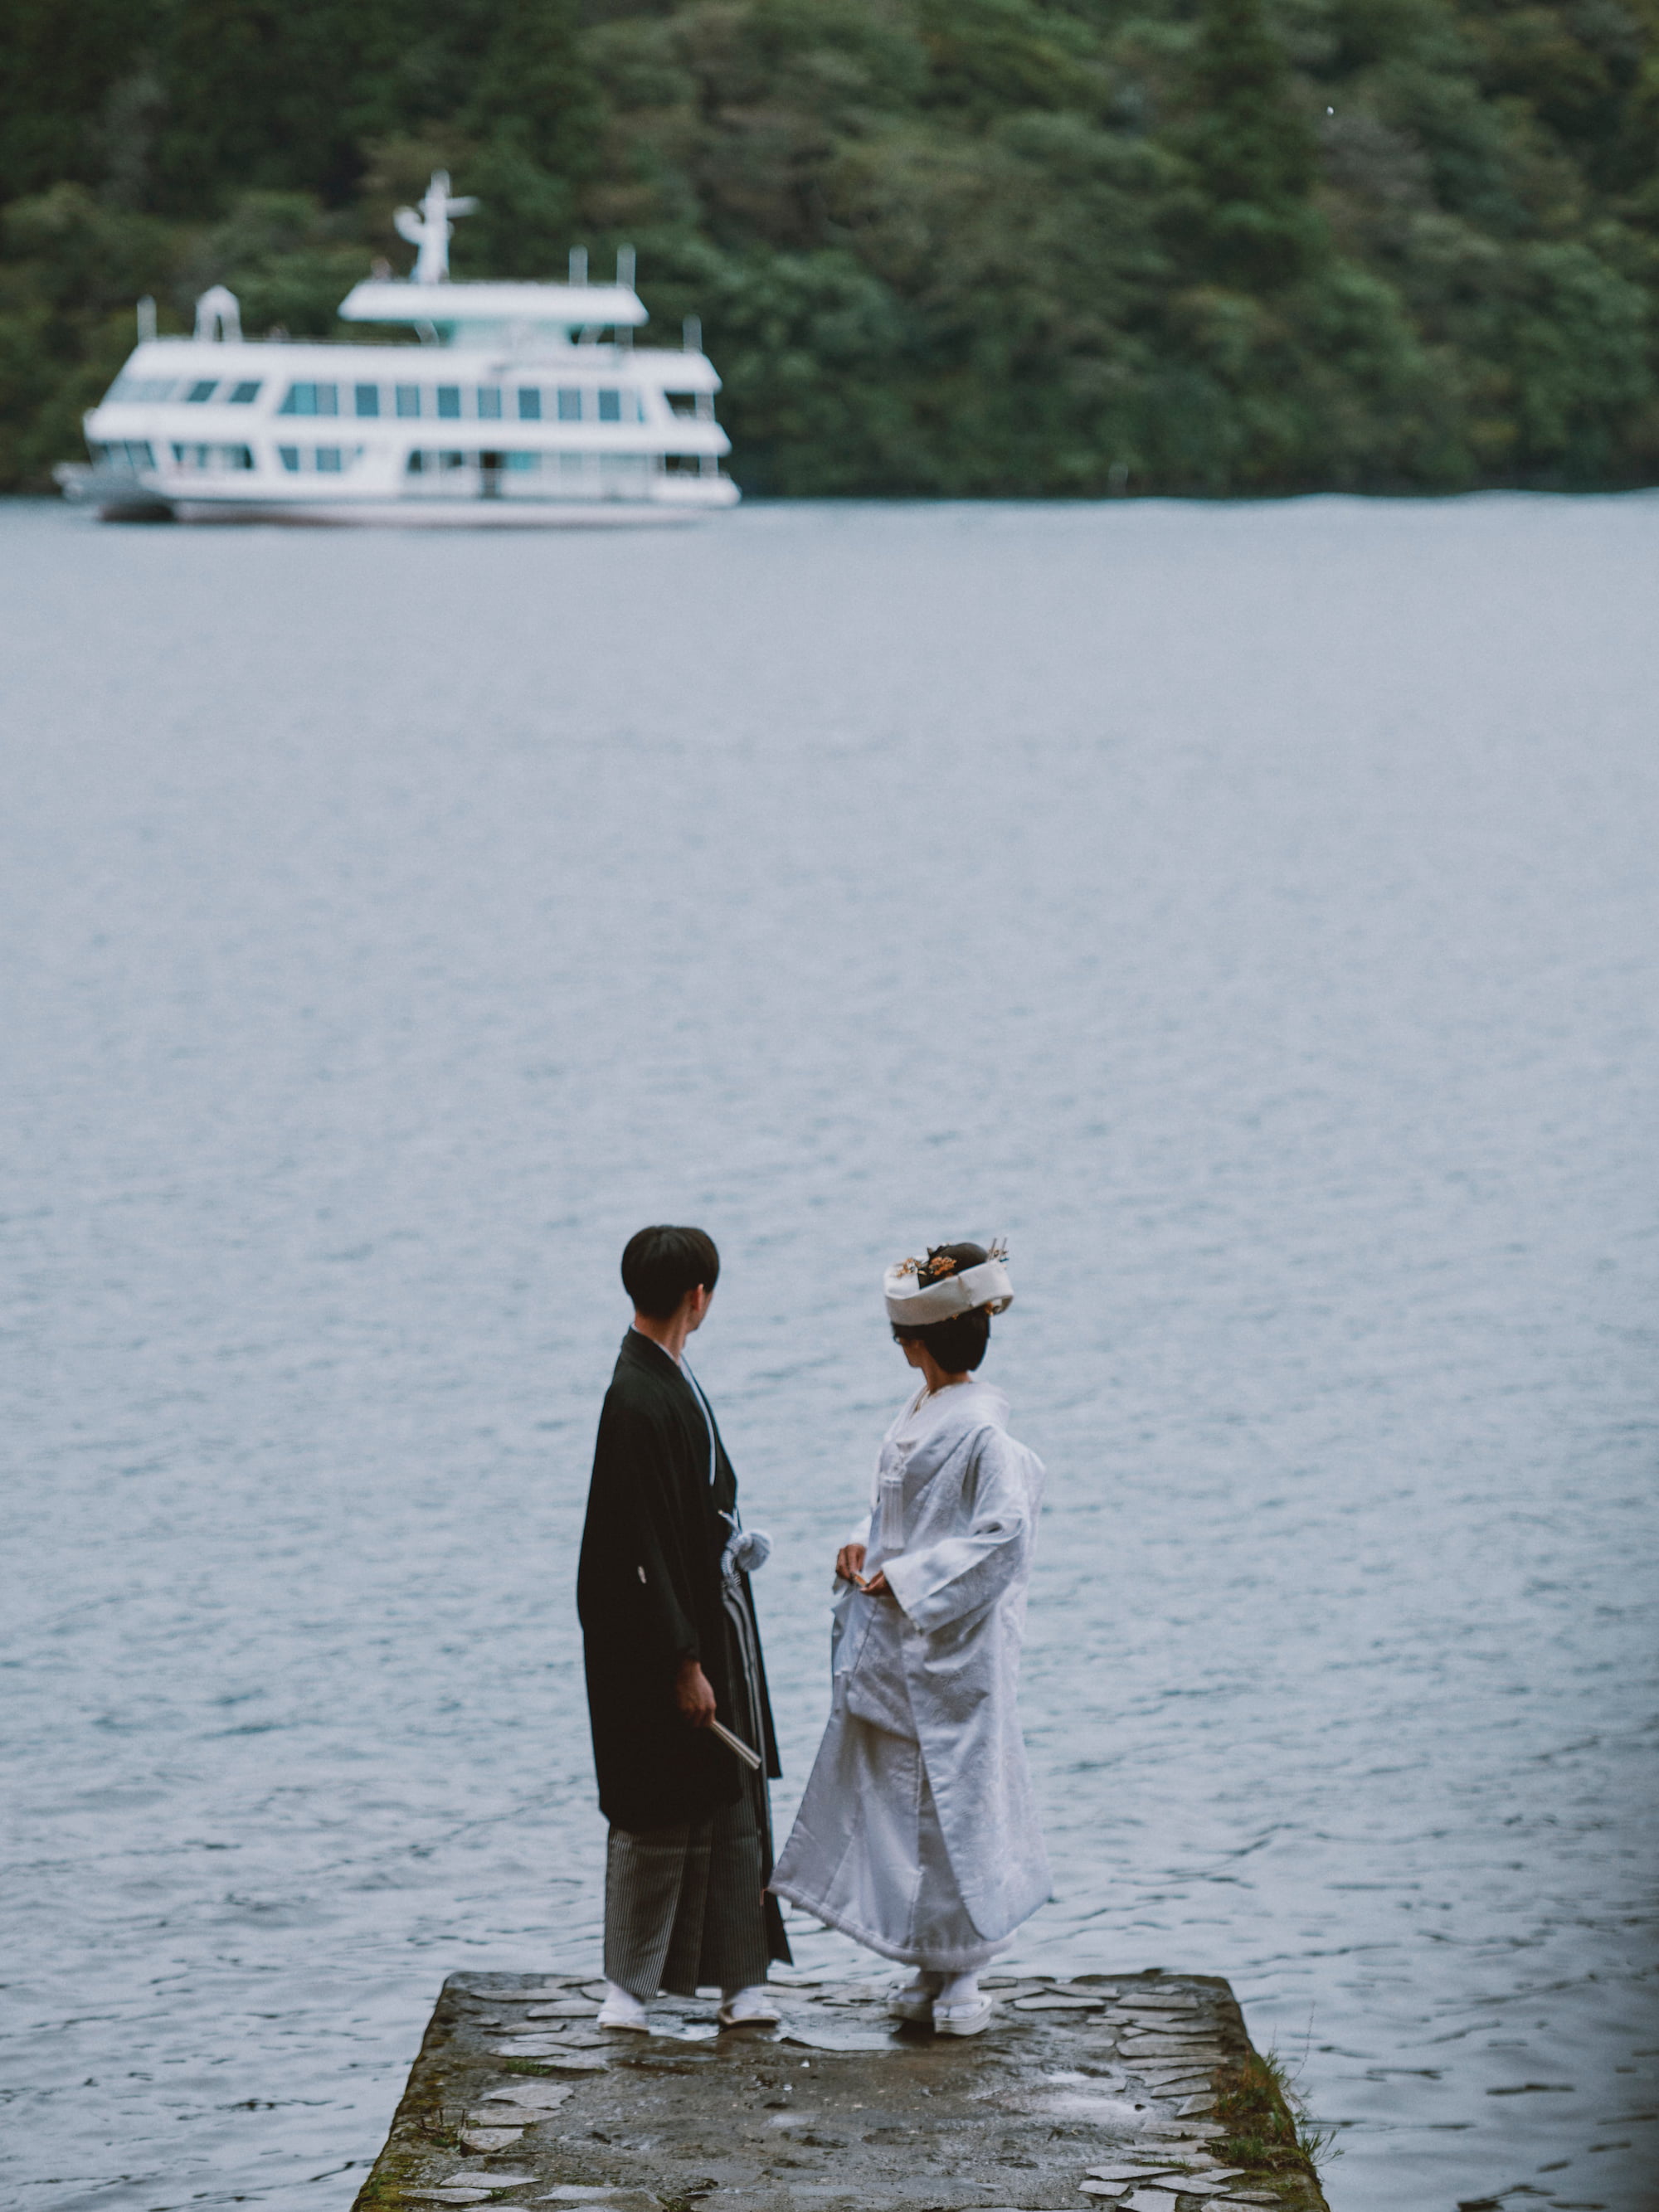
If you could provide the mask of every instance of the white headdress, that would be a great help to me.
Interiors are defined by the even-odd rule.
[[[909,1258],[887,1269],[883,1284],[889,1321],[905,1326],[922,1326],[975,1310],[1000,1313],[1013,1303],[1013,1290],[1006,1263],[1006,1243],[999,1238],[984,1261],[958,1272],[929,1273],[933,1262]]]

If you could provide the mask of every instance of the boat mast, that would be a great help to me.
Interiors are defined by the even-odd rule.
[[[418,214],[412,208],[400,207],[394,211],[393,222],[401,237],[419,248],[411,281],[422,284],[436,284],[448,282],[448,242],[454,228],[450,217],[474,212],[478,204],[475,198],[452,196],[448,172],[434,169]]]

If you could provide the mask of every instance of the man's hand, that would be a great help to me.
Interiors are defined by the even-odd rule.
[[[682,1715],[696,1727],[707,1728],[715,1717],[717,1703],[713,1689],[696,1659],[689,1657],[680,1662],[675,1686],[676,1703]]]

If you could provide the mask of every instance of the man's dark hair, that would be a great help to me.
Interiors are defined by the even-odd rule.
[[[975,1370],[981,1365],[988,1346],[992,1314],[982,1308],[931,1323],[892,1326],[896,1340],[915,1340],[923,1345],[946,1375]],[[990,1256],[985,1249],[968,1242],[929,1249],[929,1279],[941,1279],[983,1263]],[[955,1263],[941,1267],[940,1261]]]
[[[719,1278],[720,1262],[717,1249],[707,1233],[692,1226],[653,1225],[638,1231],[625,1247],[621,1263],[622,1281],[636,1310],[653,1319],[665,1320],[672,1316],[689,1291],[702,1284],[712,1293]]]

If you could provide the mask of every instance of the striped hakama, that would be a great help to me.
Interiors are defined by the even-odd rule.
[[[764,1982],[772,1956],[789,1956],[765,1890],[771,1871],[769,1794],[765,1778],[744,1768],[737,1801],[702,1820],[641,1832],[611,1827],[607,1850],[605,1936],[605,1978],[646,2002],[662,1990],[685,1996],[712,1986],[728,1995]],[[758,1651],[750,1613],[734,1575],[725,1583],[725,1607],[736,1664],[730,1670],[734,1704],[744,1709],[721,1717],[746,1742],[759,1744],[762,1706]]]
[[[769,1965],[768,1931],[760,1905],[763,1881],[761,1839],[751,1790],[746,1788],[737,1802],[703,1821],[635,1834],[612,1827],[607,1853],[605,1940],[605,1979],[646,2002],[662,1990],[687,1996],[712,1985],[728,1994],[765,1981]]]

